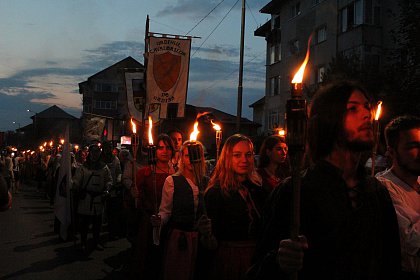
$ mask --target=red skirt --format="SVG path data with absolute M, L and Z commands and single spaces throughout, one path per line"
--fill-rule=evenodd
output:
M 172 229 L 169 233 L 164 260 L 164 267 L 163 271 L 164 275 L 164 280 L 192 280 L 194 276 L 194 271 L 196 263 L 197 252 L 198 236 L 198 232 L 187 232 L 176 229 Z

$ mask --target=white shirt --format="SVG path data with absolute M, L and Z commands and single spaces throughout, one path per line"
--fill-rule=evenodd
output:
M 161 215 L 162 225 L 165 225 L 169 220 L 171 216 L 172 212 L 173 203 L 174 185 L 174 181 L 172 176 L 168 176 L 165 181 L 163 186 L 162 195 L 159 211 L 160 217 Z M 197 211 L 199 195 L 199 191 L 198 186 L 193 183 L 194 182 L 184 176 L 192 190 L 193 194 L 194 202 L 194 211 Z
M 377 174 L 376 177 L 382 184 L 386 186 L 393 201 L 394 206 L 397 215 L 400 232 L 402 267 L 404 271 L 412 272 L 420 276 L 420 257 L 418 256 L 420 247 L 420 195 L 410 186 L 400 179 L 389 169 L 384 171 Z

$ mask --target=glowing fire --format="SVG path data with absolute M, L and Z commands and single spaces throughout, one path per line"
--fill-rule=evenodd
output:
M 149 116 L 148 119 L 149 125 L 148 132 L 149 144 L 152 145 L 153 145 L 153 139 L 152 132 L 153 122 L 151 116 Z
M 294 84 L 302 83 L 304 72 L 307 64 L 309 60 L 310 49 L 310 45 L 312 37 L 312 33 L 308 40 L 307 49 L 306 55 L 304 60 L 302 64 L 297 72 L 294 77 L 292 81 L 293 85 Z
M 211 124 L 213 125 L 213 129 L 217 130 L 215 131 L 220 131 L 221 129 L 220 125 L 218 125 L 218 124 L 213 122 L 213 120 L 211 120 Z
M 136 134 L 137 130 L 136 129 L 136 125 L 131 117 L 130 121 L 132 126 L 132 130 L 133 134 Z
M 284 129 L 280 129 L 278 132 L 278 135 L 283 136 L 287 135 L 286 134 L 285 130 Z
M 375 115 L 375 119 L 376 121 L 380 119 L 379 118 L 381 114 L 382 101 L 379 101 L 377 104 L 376 114 Z
M 50 147 L 54 146 L 53 145 L 53 141 L 51 140 L 49 144 Z
M 48 142 L 44 142 L 43 146 L 46 147 L 47 143 Z
M 198 122 L 197 120 L 194 124 L 194 128 L 192 133 L 190 135 L 190 141 L 196 141 L 197 139 L 197 137 L 200 132 L 198 129 Z
M 74 148 L 76 152 L 79 150 L 79 145 L 75 145 Z
M 65 141 L 64 139 L 60 139 L 60 143 L 63 145 Z

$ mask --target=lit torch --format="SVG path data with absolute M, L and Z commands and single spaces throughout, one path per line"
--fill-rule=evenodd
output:
M 132 186 L 135 190 L 137 189 L 136 180 L 136 161 L 138 145 L 137 128 L 135 123 L 132 118 L 130 120 L 132 128 L 132 147 L 133 153 L 132 172 L 132 178 L 133 186 Z M 136 197 L 135 200 L 135 208 L 138 208 L 138 197 Z
M 216 139 L 216 163 L 217 163 L 219 156 L 220 146 L 222 138 L 222 131 L 220 125 L 217 124 L 212 121 L 214 120 L 211 120 L 211 124 L 213 125 L 213 129 L 215 129 L 216 133 L 215 135 Z
M 203 215 L 207 215 L 206 209 L 204 201 L 204 186 L 202 186 L 202 180 L 201 176 L 203 175 L 202 164 L 203 159 L 202 155 L 202 151 L 203 147 L 197 141 L 197 137 L 200 132 L 198 129 L 198 119 L 203 115 L 208 113 L 197 114 L 196 120 L 194 124 L 193 131 L 190 135 L 189 143 L 187 145 L 188 152 L 190 163 L 192 166 L 193 171 L 199 191 L 200 200 L 202 201 L 202 205 Z
M 155 199 L 155 214 L 151 216 L 155 218 L 159 216 L 158 213 L 159 209 L 158 208 L 159 203 L 157 195 L 157 189 L 156 191 L 157 186 L 156 181 L 156 167 L 157 161 L 156 152 L 157 148 L 154 144 L 152 130 L 153 126 L 153 122 L 151 116 L 149 116 L 148 119 L 149 126 L 148 129 L 148 135 L 149 143 L 147 147 L 148 160 L 148 164 L 150 167 L 152 171 L 153 187 Z M 159 245 L 160 243 L 160 226 L 154 226 L 153 229 L 153 241 L 155 245 Z
M 289 150 L 291 169 L 291 173 L 293 189 L 293 205 L 291 231 L 291 238 L 294 240 L 298 240 L 300 224 L 300 192 L 301 180 L 300 173 L 305 151 L 307 118 L 307 104 L 302 92 L 303 86 L 303 79 L 305 68 L 309 60 L 310 42 L 311 42 L 312 34 L 308 40 L 307 50 L 305 58 L 302 64 L 292 80 L 291 91 L 291 99 L 287 100 L 286 109 L 286 121 L 287 131 L 286 140 Z M 297 274 L 294 274 L 292 279 L 297 279 Z
M 372 154 L 371 159 L 372 160 L 371 167 L 371 176 L 374 176 L 375 174 L 376 155 L 377 151 L 380 133 L 379 119 L 381 114 L 382 108 L 382 101 L 378 101 L 373 124 L 374 142 L 374 146 L 372 150 Z

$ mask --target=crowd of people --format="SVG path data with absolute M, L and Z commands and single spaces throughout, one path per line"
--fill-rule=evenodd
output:
M 72 166 L 72 184 L 81 250 L 86 253 L 93 249 L 104 250 L 101 240 L 101 227 L 107 223 L 108 239 L 127 238 L 131 244 L 130 279 L 239 279 L 420 279 L 420 118 L 416 116 L 397 116 L 384 128 L 389 166 L 372 176 L 364 167 L 376 141 L 373 131 L 371 98 L 363 86 L 355 82 L 341 81 L 320 88 L 311 100 L 310 107 L 306 155 L 301 174 L 299 236 L 290 236 L 295 208 L 293 196 L 296 181 L 291 176 L 287 142 L 284 136 L 275 135 L 267 136 L 259 147 L 259 160 L 254 159 L 255 149 L 253 141 L 244 134 L 234 134 L 225 140 L 216 165 L 209 169 L 205 161 L 203 143 L 193 140 L 185 140 L 180 130 L 172 130 L 159 135 L 156 142 L 156 159 L 148 164 L 136 162 L 128 149 L 116 150 L 109 143 L 93 144 L 75 154 Z M 14 184 L 19 176 L 7 151 L 0 163 L 3 175 L 0 181 L 0 207 L 3 211 L 11 207 L 11 193 L 19 191 L 19 185 Z M 52 184 L 47 189 L 48 197 L 55 197 L 54 179 L 59 168 L 59 150 L 54 156 L 57 162 L 39 156 L 36 172 L 40 189 L 45 179 Z M 93 236 L 91 243 L 87 237 L 91 225 Z

